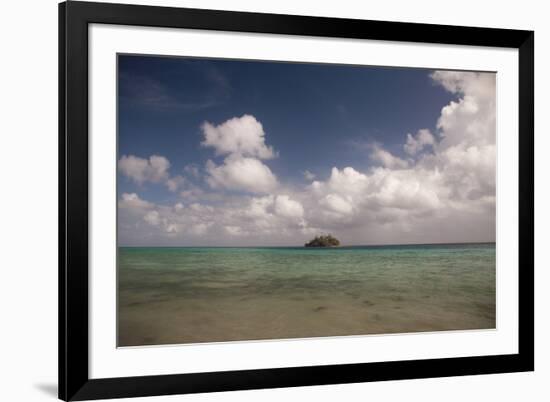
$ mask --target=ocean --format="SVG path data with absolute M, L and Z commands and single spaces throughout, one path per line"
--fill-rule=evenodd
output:
M 496 277 L 495 243 L 471 244 L 364 246 L 329 248 L 280 247 L 248 248 L 118 247 L 118 346 L 130 346 L 295 338 L 495 328 Z

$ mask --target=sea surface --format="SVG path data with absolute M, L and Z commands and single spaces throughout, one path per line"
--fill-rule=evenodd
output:
M 310 248 L 210 248 L 118 247 L 118 346 L 128 346 L 293 338 L 495 328 L 495 243 L 481 244 L 410 245 L 390 246 L 362 246 L 314 249 Z

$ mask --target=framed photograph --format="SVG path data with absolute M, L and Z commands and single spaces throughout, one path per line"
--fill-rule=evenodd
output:
M 527 31 L 82 2 L 72 1 L 59 4 L 59 397 L 65 401 L 526 371 L 534 370 L 534 303 L 533 200 L 534 32 Z

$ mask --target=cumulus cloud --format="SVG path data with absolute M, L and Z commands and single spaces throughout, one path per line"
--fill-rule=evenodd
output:
M 393 155 L 378 144 L 372 146 L 371 158 L 382 165 L 365 172 L 359 172 L 350 167 L 341 170 L 334 167 L 328 181 L 312 183 L 310 190 L 321 208 L 316 215 L 307 217 L 310 224 L 321 226 L 344 227 L 356 226 L 364 228 L 378 224 L 393 228 L 396 237 L 400 230 L 410 230 L 417 225 L 426 226 L 429 221 L 434 225 L 428 232 L 437 232 L 437 224 L 445 220 L 455 220 L 458 215 L 463 219 L 471 219 L 474 215 L 481 221 L 490 221 L 488 225 L 479 227 L 486 239 L 494 239 L 495 185 L 496 152 L 495 141 L 495 83 L 494 74 L 435 72 L 431 78 L 459 97 L 442 108 L 437 124 L 441 140 L 437 142 L 434 135 L 427 130 L 419 130 L 415 136 L 408 134 L 403 149 L 410 155 L 420 156 L 417 161 L 406 161 Z M 432 148 L 432 152 L 420 154 L 423 149 L 428 146 Z M 453 228 L 438 229 L 443 233 L 453 232 Z
M 436 160 L 427 157 L 423 162 L 423 166 L 429 166 L 434 163 L 444 173 L 446 186 L 452 189 L 452 196 L 459 200 L 468 200 L 494 197 L 495 193 L 496 141 L 496 78 L 495 74 L 467 72 L 436 72 L 431 77 L 449 90 L 460 95 L 459 100 L 451 102 L 443 108 L 437 123 L 442 139 L 435 148 Z
M 308 203 L 313 205 L 312 210 L 316 212 L 311 214 L 307 217 L 309 222 L 318 227 L 334 227 L 333 224 L 346 226 L 353 217 L 354 212 L 365 210 L 364 202 L 365 198 L 369 191 L 370 180 L 367 174 L 360 173 L 352 167 L 348 167 L 341 169 L 334 167 L 328 180 L 324 181 L 315 181 L 308 187 L 307 192 Z
M 345 215 L 351 214 L 353 211 L 352 197 L 345 197 L 338 194 L 331 193 L 326 196 L 320 200 L 319 204 L 326 207 L 333 212 Z
M 489 73 L 461 72 L 437 71 L 430 76 L 450 92 L 459 95 L 458 100 L 454 101 L 443 107 L 437 123 L 442 139 L 439 149 L 441 150 L 454 146 L 466 147 L 471 146 L 481 147 L 488 145 L 495 144 L 496 128 L 496 101 L 495 97 L 496 89 L 496 75 Z
M 347 167 L 341 170 L 334 166 L 331 171 L 331 175 L 328 181 L 324 182 L 317 181 L 313 182 L 311 186 L 318 195 L 324 191 L 330 192 L 335 191 L 343 191 L 353 196 L 356 196 L 366 191 L 368 183 L 368 176 L 355 170 L 353 167 Z
M 119 171 L 124 175 L 139 185 L 149 182 L 154 183 L 162 183 L 172 192 L 177 192 L 185 187 L 189 184 L 187 179 L 181 175 L 172 176 L 169 174 L 170 162 L 166 157 L 158 155 L 153 155 L 148 158 L 143 158 L 132 155 L 123 155 L 118 162 Z M 188 165 L 182 170 L 195 179 L 200 179 L 200 171 L 195 165 Z
M 242 236 L 247 234 L 242 228 L 238 226 L 233 226 L 229 225 L 224 227 L 227 233 L 232 236 Z
M 143 218 L 145 221 L 151 225 L 156 226 L 158 226 L 160 223 L 161 222 L 159 212 L 154 210 L 146 213 Z
M 305 179 L 309 181 L 313 181 L 316 177 L 317 176 L 308 170 L 305 170 L 303 173 Z
M 392 154 L 388 151 L 384 149 L 378 144 L 375 144 L 371 146 L 372 150 L 370 155 L 371 159 L 382 164 L 382 166 L 392 169 L 399 168 L 403 169 L 408 167 L 408 162 Z
M 410 155 L 413 156 L 417 154 L 422 151 L 425 147 L 434 145 L 435 141 L 434 137 L 431 132 L 427 129 L 420 129 L 415 136 L 407 133 L 407 139 L 404 148 L 405 152 Z
M 247 242 L 252 238 L 261 241 L 273 243 L 274 239 L 283 245 L 289 245 L 288 237 L 294 232 L 306 233 L 308 229 L 303 217 L 305 212 L 301 203 L 286 194 L 260 196 L 239 196 L 232 202 L 226 199 L 224 204 L 218 205 L 208 205 L 198 202 L 186 205 L 180 201 L 171 206 L 155 204 L 150 204 L 144 209 L 135 209 L 130 221 L 144 222 L 147 226 L 141 230 L 149 233 L 157 241 L 168 241 L 181 242 L 183 238 L 189 241 L 211 242 L 215 245 L 225 244 L 228 240 L 233 238 Z M 131 238 L 136 232 L 136 224 L 123 224 L 118 228 L 125 233 L 124 238 Z M 122 219 L 129 218 L 122 213 Z
M 119 202 L 119 207 L 129 209 L 141 209 L 139 210 L 147 209 L 153 206 L 153 204 L 140 198 L 136 193 L 123 193 Z
M 255 193 L 267 193 L 275 189 L 278 183 L 276 177 L 269 168 L 259 160 L 254 158 L 245 157 L 238 155 L 231 155 L 225 159 L 222 165 L 216 165 L 213 161 L 209 160 L 206 165 L 206 169 L 208 176 L 206 180 L 211 187 L 215 189 L 224 189 L 245 191 Z
M 256 157 L 260 159 L 270 159 L 276 156 L 276 154 L 271 146 L 267 146 L 265 142 L 265 133 L 262 125 L 254 116 L 245 114 L 241 117 L 234 117 L 218 125 L 214 125 L 209 122 L 204 122 L 201 128 L 204 136 L 204 140 L 201 144 L 206 147 L 213 147 L 217 155 L 237 154 L 243 156 Z
M 186 181 L 185 178 L 180 175 L 167 179 L 165 183 L 168 188 L 171 192 L 175 192 L 183 186 Z
M 204 190 L 199 187 L 195 186 L 193 186 L 189 188 L 180 192 L 180 197 L 185 200 L 188 201 L 196 201 L 205 194 Z
M 474 97 L 483 102 L 488 101 L 492 103 L 495 101 L 495 87 L 496 75 L 492 73 L 485 73 L 461 71 L 435 71 L 430 75 L 433 80 L 441 85 L 448 91 L 455 94 L 466 97 Z
M 202 129 L 204 136 L 203 146 L 214 148 L 217 155 L 227 155 L 221 165 L 217 165 L 214 161 L 208 160 L 206 164 L 206 181 L 211 188 L 254 193 L 270 193 L 278 186 L 278 180 L 271 170 L 261 159 L 269 159 L 274 157 L 275 153 L 272 147 L 266 145 L 263 127 L 252 115 L 244 115 L 240 117 L 235 117 L 215 126 L 207 122 L 202 125 Z
M 157 183 L 166 180 L 168 177 L 168 172 L 170 165 L 170 163 L 167 158 L 157 155 L 151 155 L 148 159 L 137 157 L 133 155 L 123 155 L 118 162 L 118 168 L 123 174 L 137 183 L 142 184 L 148 181 Z
M 287 195 L 278 195 L 275 199 L 275 213 L 280 216 L 289 218 L 293 218 L 297 219 L 302 218 L 304 212 L 303 207 L 298 201 L 293 200 Z

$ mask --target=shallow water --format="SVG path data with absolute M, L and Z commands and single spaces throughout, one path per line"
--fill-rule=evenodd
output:
M 473 244 L 346 247 L 326 249 L 284 248 L 119 248 L 118 345 L 125 346 L 244 340 L 293 338 L 427 331 L 495 328 L 495 243 Z

